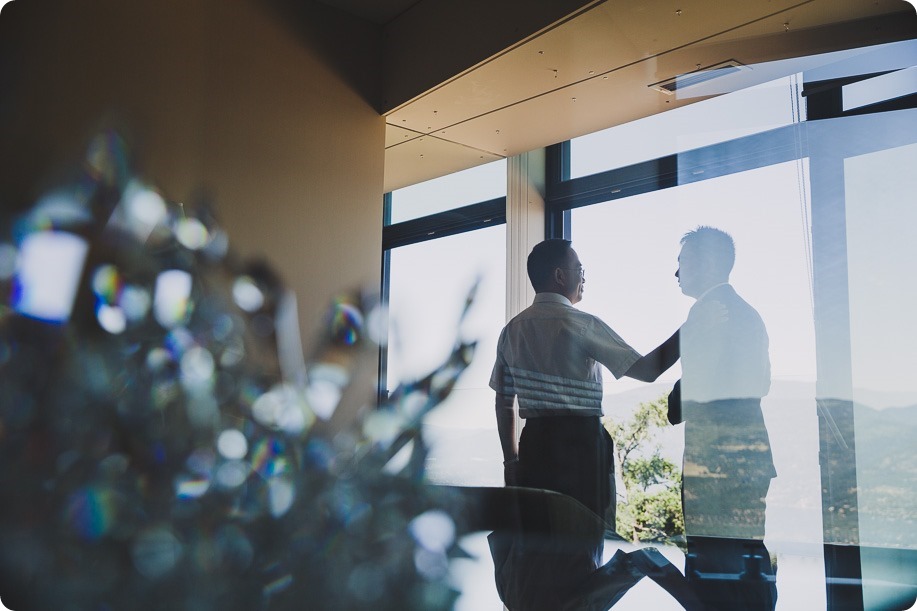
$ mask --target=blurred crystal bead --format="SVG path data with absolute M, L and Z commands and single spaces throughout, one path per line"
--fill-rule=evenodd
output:
M 237 278 L 233 285 L 232 292 L 235 303 L 242 309 L 247 312 L 254 312 L 261 308 L 264 302 L 264 295 L 253 280 L 248 276 L 242 276 Z
M 201 430 L 211 430 L 218 427 L 220 417 L 219 406 L 208 385 L 204 387 L 191 388 L 185 387 L 187 399 L 186 407 L 189 423 L 195 428 Z
M 402 472 L 408 466 L 414 450 L 414 441 L 410 440 L 391 457 L 383 468 L 383 472 L 390 475 L 396 475 Z M 392 436 L 389 443 L 395 439 Z
M 13 308 L 22 314 L 42 320 L 58 322 L 67 320 L 70 315 L 88 248 L 87 242 L 77 235 L 54 231 L 43 231 L 27 235 L 21 242 L 14 285 Z
M 263 589 L 263 593 L 266 598 L 277 595 L 290 587 L 293 582 L 293 578 L 291 574 L 285 573 L 265 585 Z
M 214 339 L 221 342 L 225 341 L 229 338 L 235 327 L 233 317 L 227 314 L 216 316 L 212 325 L 211 331 Z
M 175 225 L 174 230 L 176 238 L 182 245 L 191 250 L 198 250 L 202 248 L 207 244 L 209 236 L 206 226 L 198 219 L 191 217 L 186 217 L 178 220 Z
M 134 565 L 138 572 L 145 577 L 151 579 L 158 579 L 169 573 L 178 565 L 183 553 L 183 546 L 169 528 L 165 526 L 156 526 L 142 531 L 134 540 L 131 552 Z
M 191 305 L 190 300 L 192 284 L 192 277 L 188 272 L 173 269 L 162 272 L 157 277 L 153 303 L 154 316 L 161 325 L 168 329 L 184 323 L 188 317 Z
M 214 259 L 218 259 L 222 258 L 227 254 L 229 247 L 229 242 L 227 233 L 217 228 L 209 231 L 209 239 L 203 248 L 203 252 L 210 257 Z
M 107 264 L 98 267 L 93 274 L 91 283 L 93 291 L 98 300 L 111 305 L 117 304 L 121 288 L 121 280 L 117 268 L 113 265 Z
M 155 372 L 162 370 L 168 363 L 172 362 L 172 354 L 167 350 L 160 347 L 154 347 L 147 353 L 146 362 L 146 366 L 150 371 Z
M 35 205 L 23 219 L 20 225 L 20 231 L 37 231 L 70 228 L 88 223 L 93 219 L 86 204 L 85 195 L 74 188 L 69 189 L 59 189 L 41 197 Z
M 213 452 L 208 449 L 198 449 L 191 453 L 185 464 L 187 471 L 179 474 L 176 478 L 175 483 L 176 495 L 180 498 L 197 498 L 203 495 L 210 489 L 214 474 L 215 457 Z
M 328 363 L 316 363 L 311 366 L 308 372 L 308 382 L 305 391 L 306 399 L 316 416 L 324 420 L 329 419 L 335 411 L 343 393 L 343 388 L 347 385 L 349 378 L 347 370 L 339 365 Z
M 224 458 L 231 460 L 235 460 L 243 458 L 248 453 L 248 443 L 244 434 L 240 431 L 236 429 L 226 429 L 219 434 L 217 441 L 217 449 Z
M 285 451 L 284 442 L 278 438 L 272 437 L 265 437 L 260 439 L 252 444 L 251 463 L 253 470 L 265 479 L 269 479 L 273 477 L 287 473 L 289 465 L 284 455 Z
M 199 475 L 211 477 L 216 460 L 214 452 L 208 448 L 202 448 L 196 450 L 190 454 L 186 460 L 186 466 L 190 472 Z
M 360 309 L 356 306 L 343 300 L 338 300 L 332 308 L 331 321 L 331 336 L 334 341 L 349 345 L 355 344 L 359 339 L 363 329 L 363 315 Z
M 437 581 L 445 577 L 448 571 L 448 560 L 445 554 L 441 551 L 433 551 L 423 548 L 417 548 L 414 553 L 414 559 L 416 568 L 421 575 L 428 580 L 433 581 Z
M 127 328 L 127 319 L 124 312 L 120 307 L 105 305 L 98 306 L 97 313 L 97 318 L 101 327 L 108 332 L 112 334 L 120 334 Z
M 308 403 L 311 407 L 313 412 L 320 418 L 324 420 L 330 419 L 337 407 L 342 395 L 341 388 L 329 380 L 318 379 L 316 380 L 310 380 L 305 392 Z
M 168 215 L 167 207 L 162 197 L 154 190 L 133 179 L 125 189 L 121 199 L 110 220 L 109 225 L 131 234 L 139 241 L 144 242 L 149 238 L 156 226 L 165 221 Z
M 430 402 L 430 396 L 424 389 L 415 387 L 410 389 L 397 400 L 396 406 L 400 414 L 409 421 L 415 419 L 424 413 L 424 411 Z
M 268 482 L 268 493 L 270 513 L 274 518 L 278 518 L 287 513 L 292 505 L 295 498 L 295 487 L 291 482 L 279 477 L 273 477 Z
M 135 322 L 144 319 L 149 311 L 151 303 L 149 292 L 141 287 L 131 285 L 127 285 L 123 288 L 119 302 L 119 306 L 123 310 L 128 321 Z
M 116 510 L 116 494 L 108 488 L 96 486 L 88 486 L 78 490 L 71 495 L 67 502 L 64 515 L 69 526 L 75 534 L 86 540 L 95 541 L 100 539 L 110 531 L 114 523 Z
M 282 430 L 291 434 L 298 434 L 309 428 L 314 421 L 315 417 L 299 391 L 289 384 L 278 384 L 257 398 L 251 406 L 252 415 L 256 422 L 274 430 Z
M 227 344 L 227 345 L 220 354 L 220 366 L 223 367 L 230 368 L 242 362 L 245 356 L 244 344 L 241 339 L 235 339 Z
M 371 413 L 366 416 L 363 421 L 363 433 L 370 441 L 386 446 L 390 445 L 402 430 L 405 423 L 404 418 L 397 414 L 387 410 L 378 410 Z
M 243 461 L 239 460 L 232 460 L 221 464 L 217 469 L 215 475 L 215 480 L 218 485 L 224 489 L 230 489 L 239 487 L 244 483 L 249 474 L 249 469 Z
M 199 346 L 195 346 L 186 351 L 181 358 L 180 365 L 183 387 L 192 389 L 204 387 L 210 388 L 213 379 L 215 368 L 214 360 L 210 352 L 206 349 Z
M 193 476 L 186 474 L 181 474 L 176 479 L 175 488 L 177 497 L 186 499 L 193 498 L 198 498 L 204 495 L 210 488 L 210 480 L 200 476 Z
M 379 345 L 385 345 L 387 342 L 387 331 L 389 318 L 387 309 L 379 303 L 371 309 L 366 316 L 366 322 L 365 327 L 367 335 L 371 341 Z
M 440 510 L 430 510 L 421 514 L 412 520 L 409 526 L 410 532 L 419 545 L 428 550 L 436 552 L 444 552 L 454 541 L 456 529 L 454 521 L 448 514 Z

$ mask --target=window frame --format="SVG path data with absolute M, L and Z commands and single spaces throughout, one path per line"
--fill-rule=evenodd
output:
M 384 307 L 388 307 L 390 300 L 391 251 L 396 248 L 495 226 L 506 224 L 506 212 L 507 196 L 500 197 L 425 216 L 391 224 L 392 192 L 383 195 L 382 267 L 381 272 L 380 300 Z M 377 375 L 377 405 L 381 405 L 390 395 L 391 389 L 387 389 L 388 355 L 388 345 L 387 324 L 379 348 Z

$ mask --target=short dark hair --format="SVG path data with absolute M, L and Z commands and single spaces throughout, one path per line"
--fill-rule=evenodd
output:
M 527 272 L 532 285 L 536 292 L 549 288 L 553 271 L 556 267 L 562 267 L 566 262 L 567 254 L 573 246 L 570 240 L 556 238 L 542 241 L 533 248 L 527 259 Z
M 735 259 L 735 247 L 733 238 L 727 232 L 708 226 L 699 226 L 683 235 L 680 241 L 682 246 L 689 248 L 703 260 L 709 268 L 727 278 L 733 268 Z

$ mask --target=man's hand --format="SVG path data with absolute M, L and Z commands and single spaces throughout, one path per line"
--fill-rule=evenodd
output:
M 517 486 L 518 448 L 515 431 L 515 421 L 514 396 L 502 394 L 498 392 L 495 400 L 497 427 L 500 440 L 502 453 L 504 457 L 504 480 L 506 486 Z
M 680 330 L 676 330 L 671 336 L 651 352 L 637 360 L 623 375 L 645 382 L 653 382 L 676 362 L 680 355 Z

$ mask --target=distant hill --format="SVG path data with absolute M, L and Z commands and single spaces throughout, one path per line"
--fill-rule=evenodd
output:
M 849 465 L 858 482 L 861 535 L 868 544 L 917 547 L 917 520 L 913 499 L 917 498 L 917 455 L 914 450 L 917 433 L 917 403 L 894 407 L 895 401 L 906 397 L 903 393 L 866 392 L 858 391 L 856 396 L 871 398 L 880 408 L 860 402 L 854 405 L 856 457 Z M 762 403 L 778 474 L 768 494 L 768 537 L 782 541 L 782 545 L 820 542 L 822 525 L 821 471 L 819 463 L 819 423 L 814 384 L 777 380 Z M 432 419 L 423 428 L 432 453 L 427 465 L 429 480 L 442 484 L 502 486 L 502 456 L 492 414 L 491 392 L 485 391 L 464 393 L 469 402 L 457 401 L 444 410 L 446 418 Z M 605 413 L 612 418 L 627 418 L 639 404 L 668 394 L 671 384 L 651 384 L 604 397 Z M 680 465 L 683 448 L 683 426 L 667 426 L 658 434 L 666 457 Z

